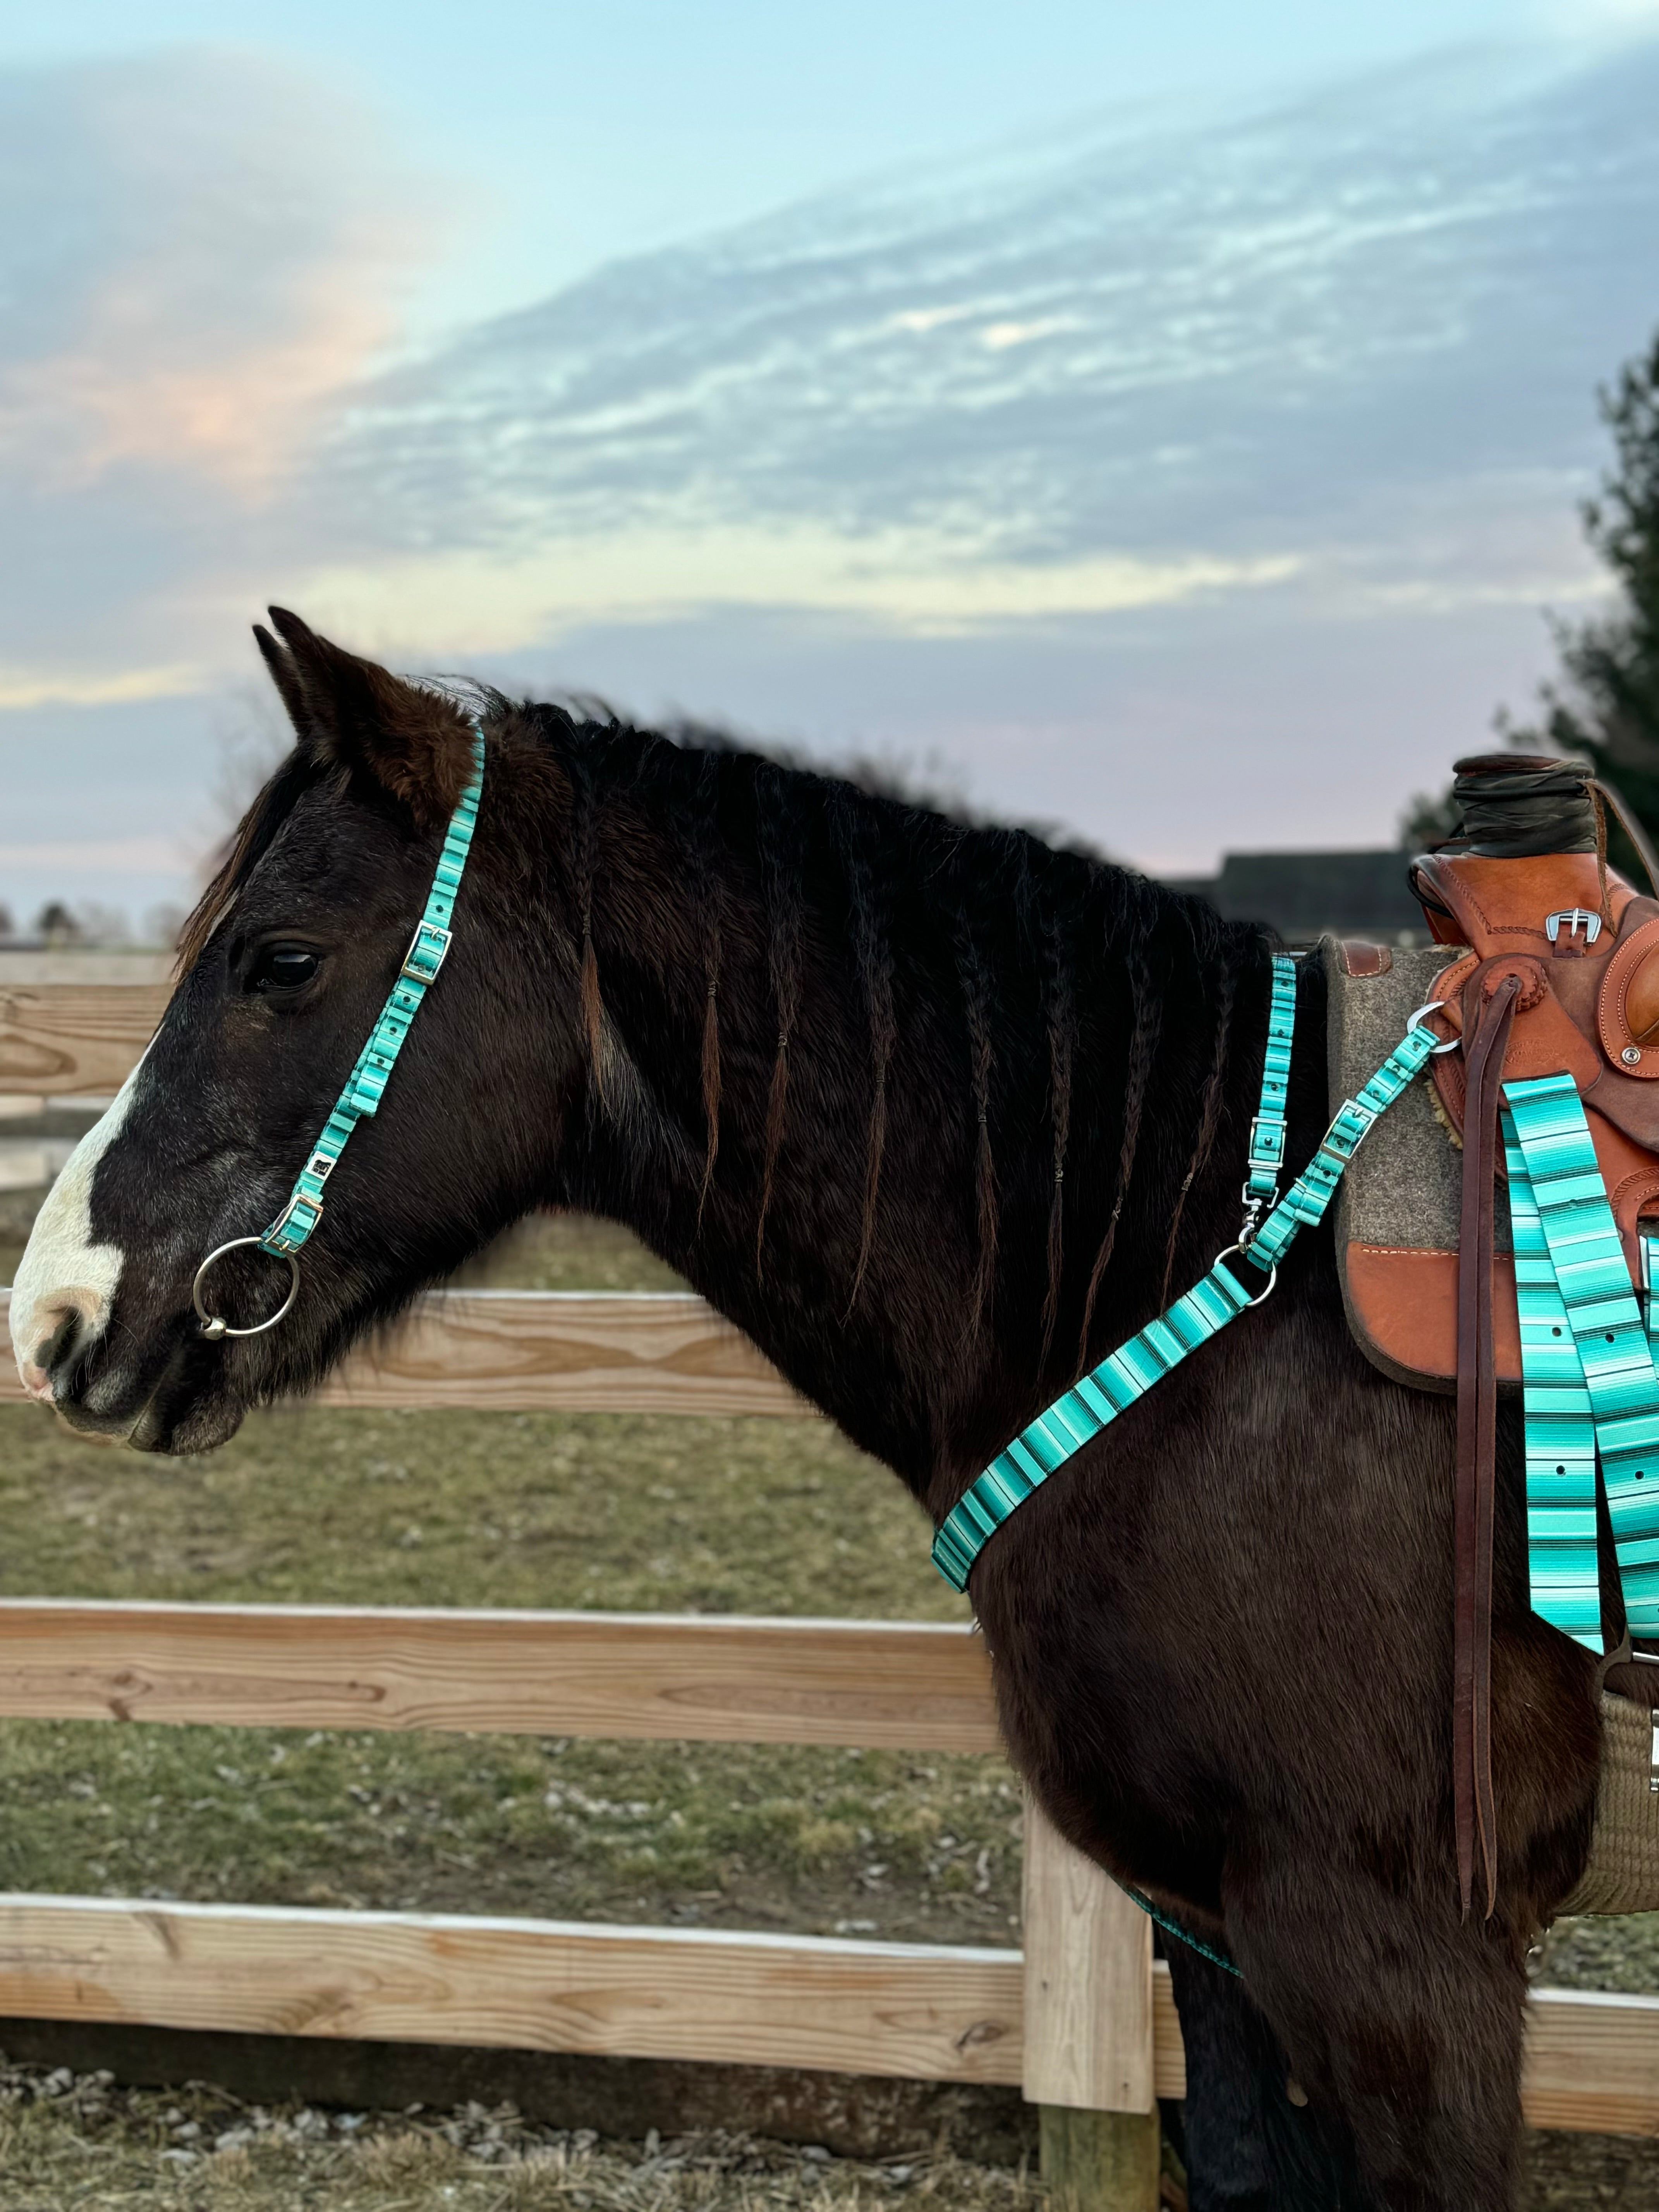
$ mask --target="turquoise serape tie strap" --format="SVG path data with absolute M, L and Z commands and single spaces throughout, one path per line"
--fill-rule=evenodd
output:
M 1268 1274 L 1267 1289 L 1254 1296 L 1226 1267 L 1224 1252 L 1205 1277 L 1158 1317 L 1112 1353 L 1026 1427 L 975 1481 L 943 1522 L 933 1546 L 933 1561 L 952 1588 L 965 1591 L 970 1572 L 987 1541 L 1048 1477 L 1188 1355 L 1272 1289 L 1273 1271 L 1299 1231 L 1321 1221 L 1354 1152 L 1376 1120 L 1402 1094 L 1440 1042 L 1431 1030 L 1414 1025 L 1358 1092 L 1339 1109 L 1309 1166 L 1242 1250 L 1244 1261 Z
M 1551 1625 L 1599 1653 L 1601 1644 L 1596 1528 L 1596 1446 L 1593 1411 L 1566 1309 L 1560 1294 L 1511 1109 L 1505 1105 L 1503 1118 L 1523 1372 L 1526 1490 L 1531 1605 Z
M 1242 1194 L 1246 1211 L 1240 1241 L 1248 1244 L 1261 1212 L 1276 1203 L 1285 1156 L 1289 1080 L 1292 1059 L 1296 1012 L 1297 968 L 1293 958 L 1282 954 L 1273 956 L 1273 977 L 1267 1040 L 1258 1110 L 1250 1127 L 1246 1177 Z
M 320 1220 L 324 1207 L 324 1188 L 359 1121 L 374 1115 L 409 1030 L 448 951 L 454 902 L 461 884 L 475 828 L 483 777 L 484 743 L 482 732 L 475 724 L 472 775 L 451 817 L 425 907 L 392 988 L 375 1024 L 282 1211 L 257 1241 L 273 1256 L 291 1256 L 301 1249 Z
M 1644 1638 L 1659 1638 L 1659 1378 L 1578 1092 L 1570 1075 L 1559 1074 L 1504 1085 L 1506 1139 L 1523 1169 L 1520 1189 L 1511 1185 L 1525 1389 L 1529 1542 L 1534 1608 L 1591 1649 L 1601 1650 L 1595 1555 L 1595 1453 L 1599 1455 L 1631 1633 Z

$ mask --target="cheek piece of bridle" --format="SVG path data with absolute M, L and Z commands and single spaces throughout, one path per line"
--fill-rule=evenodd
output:
M 325 1187 L 358 1123 L 375 1114 L 411 1025 L 442 966 L 452 939 L 453 909 L 467 861 L 483 786 L 484 745 L 482 730 L 474 723 L 473 772 L 450 819 L 425 907 L 378 1020 L 280 1212 L 263 1233 L 229 1240 L 210 1253 L 197 1271 L 191 1292 L 201 1336 L 210 1340 L 255 1335 L 276 1326 L 290 1311 L 299 1291 L 300 1271 L 297 1255 L 323 1217 Z M 275 1312 L 251 1327 L 234 1328 L 210 1310 L 204 1296 L 206 1279 L 216 1262 L 232 1250 L 251 1246 L 287 1263 L 290 1273 L 287 1294 Z

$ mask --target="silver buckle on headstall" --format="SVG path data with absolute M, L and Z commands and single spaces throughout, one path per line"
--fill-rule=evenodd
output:
M 435 980 L 449 949 L 453 933 L 423 920 L 416 927 L 399 970 L 399 975 L 428 984 Z M 417 955 L 423 956 L 425 964 L 416 965 Z
M 314 1218 L 312 1224 L 313 1229 L 324 1211 L 323 1200 L 296 1190 L 290 1196 L 281 1212 L 261 1238 L 252 1240 L 264 1244 L 265 1239 L 272 1240 L 282 1256 L 291 1256 L 292 1249 L 283 1240 L 283 1233 L 298 1207 L 303 1206 L 308 1208 Z M 299 1242 L 303 1243 L 312 1231 L 308 1228 Z
M 1562 924 L 1567 924 L 1570 942 L 1576 939 L 1581 924 L 1584 929 L 1584 942 L 1587 946 L 1594 945 L 1601 932 L 1602 921 L 1601 915 L 1592 911 L 1576 907 L 1552 914 L 1545 919 L 1544 928 L 1547 940 L 1553 945 L 1557 942 Z

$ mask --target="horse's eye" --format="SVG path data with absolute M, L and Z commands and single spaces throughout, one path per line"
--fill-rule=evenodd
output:
M 264 994 L 296 988 L 313 979 L 319 966 L 319 956 L 308 948 L 277 943 L 262 947 L 254 957 L 245 979 L 245 989 Z

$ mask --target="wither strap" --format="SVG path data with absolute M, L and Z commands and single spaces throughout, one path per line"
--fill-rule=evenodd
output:
M 452 917 L 474 831 L 483 782 L 484 749 L 483 733 L 474 726 L 473 773 L 449 821 L 428 897 L 391 994 L 283 1209 L 258 1241 L 265 1251 L 280 1257 L 300 1251 L 322 1217 L 325 1186 L 359 1121 L 374 1114 L 412 1023 L 442 965 L 450 942 Z
M 1251 1125 L 1243 1196 L 1247 1207 L 1246 1233 L 1260 1212 L 1276 1200 L 1285 1156 L 1289 1080 L 1292 1059 L 1296 1013 L 1297 964 L 1288 955 L 1273 957 L 1273 979 L 1267 1041 L 1258 1111 Z

